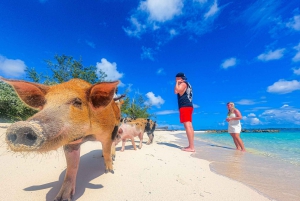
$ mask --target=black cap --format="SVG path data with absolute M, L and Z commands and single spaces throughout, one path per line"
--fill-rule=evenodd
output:
M 176 76 L 177 77 L 181 77 L 181 78 L 186 80 L 187 79 L 184 73 L 180 72 L 181 73 L 177 73 Z
M 185 77 L 185 74 L 181 72 L 179 73 L 178 74 L 177 72 L 176 77 Z

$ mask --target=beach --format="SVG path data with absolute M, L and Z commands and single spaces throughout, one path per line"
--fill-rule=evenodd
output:
M 120 142 L 117 147 L 116 158 L 114 162 L 114 174 L 109 173 L 105 175 L 101 147 L 101 143 L 97 142 L 86 142 L 81 147 L 81 159 L 77 179 L 76 192 L 73 200 L 86 201 L 94 201 L 105 200 L 109 201 L 168 200 L 203 200 L 254 201 L 264 201 L 271 200 L 252 188 L 249 187 L 240 182 L 236 181 L 215 173 L 210 170 L 210 161 L 195 157 L 195 153 L 181 151 L 180 138 L 177 137 L 182 134 L 182 131 L 155 131 L 155 136 L 153 144 L 149 145 L 145 144 L 148 138 L 145 133 L 143 148 L 137 150 L 133 150 L 132 143 L 128 141 L 124 152 L 120 152 L 121 144 Z M 62 149 L 41 155 L 35 154 L 24 154 L 9 152 L 4 141 L 6 126 L 0 123 L 0 130 L 1 142 L 0 146 L 1 180 L 1 188 L 0 200 L 22 200 L 39 201 L 44 200 L 49 201 L 54 199 L 60 188 L 65 174 L 66 163 Z

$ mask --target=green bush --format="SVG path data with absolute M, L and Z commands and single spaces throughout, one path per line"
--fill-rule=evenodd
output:
M 0 122 L 10 122 L 24 120 L 36 113 L 37 111 L 25 105 L 19 98 L 16 93 L 11 86 L 5 83 L 0 81 Z

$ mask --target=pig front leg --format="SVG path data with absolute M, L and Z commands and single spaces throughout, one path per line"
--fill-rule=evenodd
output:
M 139 136 L 138 134 L 140 140 L 139 149 L 143 148 L 142 147 L 143 135 L 142 131 L 140 134 L 139 132 Z
M 127 139 L 122 139 L 122 147 L 120 151 L 123 152 L 125 149 L 125 144 Z
M 76 145 L 68 145 L 64 146 L 64 151 L 66 159 L 67 164 L 67 168 L 65 176 L 64 181 L 61 188 L 54 201 L 71 201 L 74 194 L 75 194 L 76 179 L 80 158 L 80 144 Z
M 146 144 L 148 145 L 152 143 L 153 143 L 154 134 L 148 134 L 149 139 L 148 140 Z
M 109 141 L 105 143 L 102 143 L 102 152 L 104 157 L 105 165 L 105 173 L 109 173 L 108 172 L 114 173 L 113 169 L 112 160 L 111 151 L 112 145 L 112 141 Z

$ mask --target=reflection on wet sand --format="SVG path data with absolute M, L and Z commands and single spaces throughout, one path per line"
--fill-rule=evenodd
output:
M 300 192 L 298 189 L 300 185 L 300 167 L 271 158 L 247 152 L 242 152 L 234 149 L 234 144 L 232 147 L 224 146 L 212 143 L 202 142 L 198 139 L 195 140 L 196 152 L 192 156 L 210 161 L 211 161 L 210 167 L 212 171 L 243 183 L 250 187 L 251 187 L 269 197 L 281 201 L 296 201 L 300 200 Z M 184 134 L 179 142 L 183 145 L 187 143 Z

